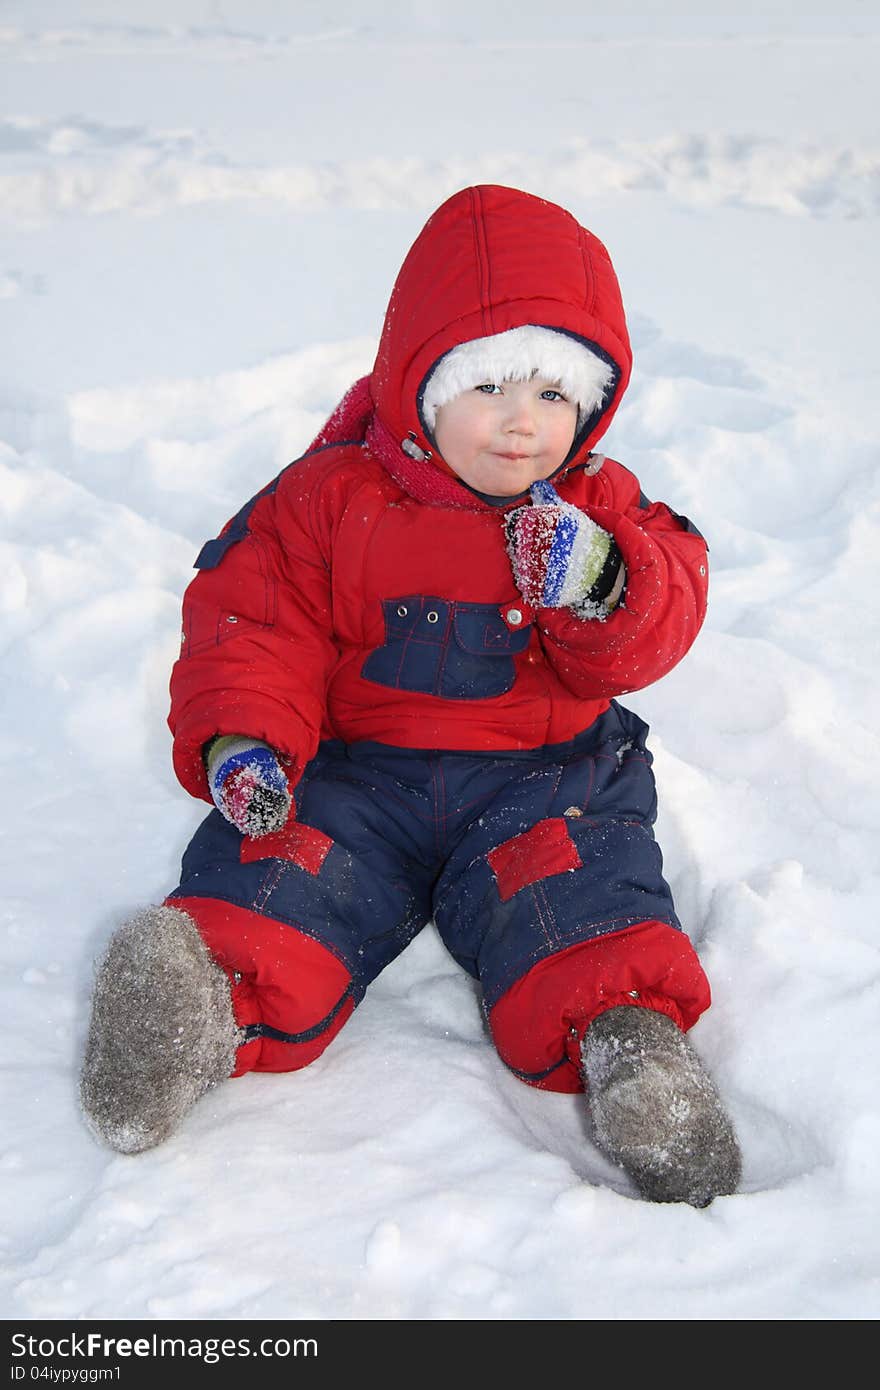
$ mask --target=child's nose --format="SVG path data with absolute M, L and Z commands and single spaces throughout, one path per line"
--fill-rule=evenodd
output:
M 510 400 L 509 407 L 506 416 L 506 427 L 509 432 L 531 434 L 535 432 L 535 419 L 533 410 L 528 400 Z

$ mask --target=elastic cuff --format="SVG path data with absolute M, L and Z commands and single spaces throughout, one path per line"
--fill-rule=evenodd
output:
M 571 1020 L 566 1045 L 566 1052 L 575 1065 L 580 1066 L 580 1052 L 587 1029 L 600 1015 L 610 1009 L 623 1006 L 645 1008 L 668 1016 L 682 1032 L 686 1031 L 684 1016 L 675 1001 L 668 996 L 649 990 L 633 991 L 605 997 L 589 1015 L 581 1015 Z

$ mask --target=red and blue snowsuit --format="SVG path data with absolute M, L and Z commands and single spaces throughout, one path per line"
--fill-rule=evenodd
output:
M 288 759 L 297 813 L 278 834 L 248 840 L 213 810 L 184 854 L 181 883 L 168 900 L 188 911 L 232 982 L 235 1017 L 245 1032 L 235 1071 L 297 1069 L 320 1055 L 379 973 L 431 919 L 454 958 L 479 982 L 492 1035 L 502 1059 L 523 1079 L 551 1090 L 578 1090 L 577 1043 L 595 1014 L 620 1002 L 659 1009 L 688 1029 L 710 1003 L 707 979 L 677 919 L 652 829 L 657 805 L 644 723 L 614 698 L 655 682 L 686 654 L 704 619 L 707 584 L 706 544 L 688 520 L 645 498 L 629 470 L 593 452 L 629 381 L 631 356 L 618 284 L 604 246 L 562 209 L 516 190 L 484 185 L 455 194 L 432 216 L 404 262 L 393 291 L 373 371 L 349 393 L 310 449 L 250 501 L 202 551 L 184 601 L 183 644 L 171 681 L 175 768 L 184 788 L 210 802 L 202 749 L 217 734 L 244 734 L 263 740 Z M 614 536 L 627 567 L 625 602 L 604 621 L 580 619 L 567 609 L 530 609 L 516 589 L 506 548 L 504 516 L 529 498 L 488 498 L 471 491 L 442 460 L 420 409 L 425 382 L 439 359 L 460 342 L 534 323 L 573 335 L 612 365 L 615 385 L 603 407 L 583 423 L 553 486 Z

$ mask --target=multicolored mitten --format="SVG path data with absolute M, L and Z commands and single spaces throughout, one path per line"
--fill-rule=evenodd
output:
M 625 566 L 619 549 L 613 537 L 578 508 L 564 501 L 549 482 L 537 481 L 529 488 L 534 505 L 519 507 L 507 519 L 507 541 L 515 580 L 524 598 L 534 607 L 569 607 L 581 618 L 605 619 L 621 600 L 626 576 Z
M 285 773 L 274 750 L 263 742 L 244 736 L 231 735 L 217 738 L 206 749 L 206 763 L 209 788 L 215 804 L 221 814 L 245 836 L 256 838 L 278 831 L 286 824 L 291 811 L 292 799 Z

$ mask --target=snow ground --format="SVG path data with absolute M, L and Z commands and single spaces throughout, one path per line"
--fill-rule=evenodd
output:
M 0 478 L 0 608 L 6 677 L 0 738 L 5 813 L 2 1000 L 8 1045 L 2 1069 L 0 1315 L 7 1319 L 874 1319 L 878 1313 L 880 1167 L 876 748 L 879 362 L 875 334 L 880 157 L 875 90 L 880 27 L 875 7 L 848 0 L 829 18 L 813 5 L 698 14 L 683 0 L 655 12 L 559 3 L 548 21 L 524 3 L 354 5 L 0 0 Z M 378 983 L 326 1055 L 301 1075 L 245 1077 L 210 1093 L 172 1142 L 136 1159 L 99 1150 L 80 1123 L 75 1088 L 94 956 L 122 917 L 175 884 L 180 853 L 203 812 L 174 783 L 165 718 L 182 592 L 200 543 L 307 443 L 351 380 L 368 370 L 392 276 L 425 217 L 452 189 L 480 179 L 514 184 L 563 202 L 610 246 L 631 318 L 637 363 L 632 388 L 602 447 L 638 472 L 646 492 L 692 516 L 711 542 L 713 581 L 708 625 L 682 667 L 628 702 L 651 723 L 662 806 L 657 830 L 678 905 L 712 979 L 715 1004 L 692 1034 L 727 1097 L 744 1145 L 744 1190 L 704 1211 L 642 1204 L 586 1141 L 578 1098 L 535 1093 L 504 1071 L 486 1038 L 473 990 L 428 927 Z

